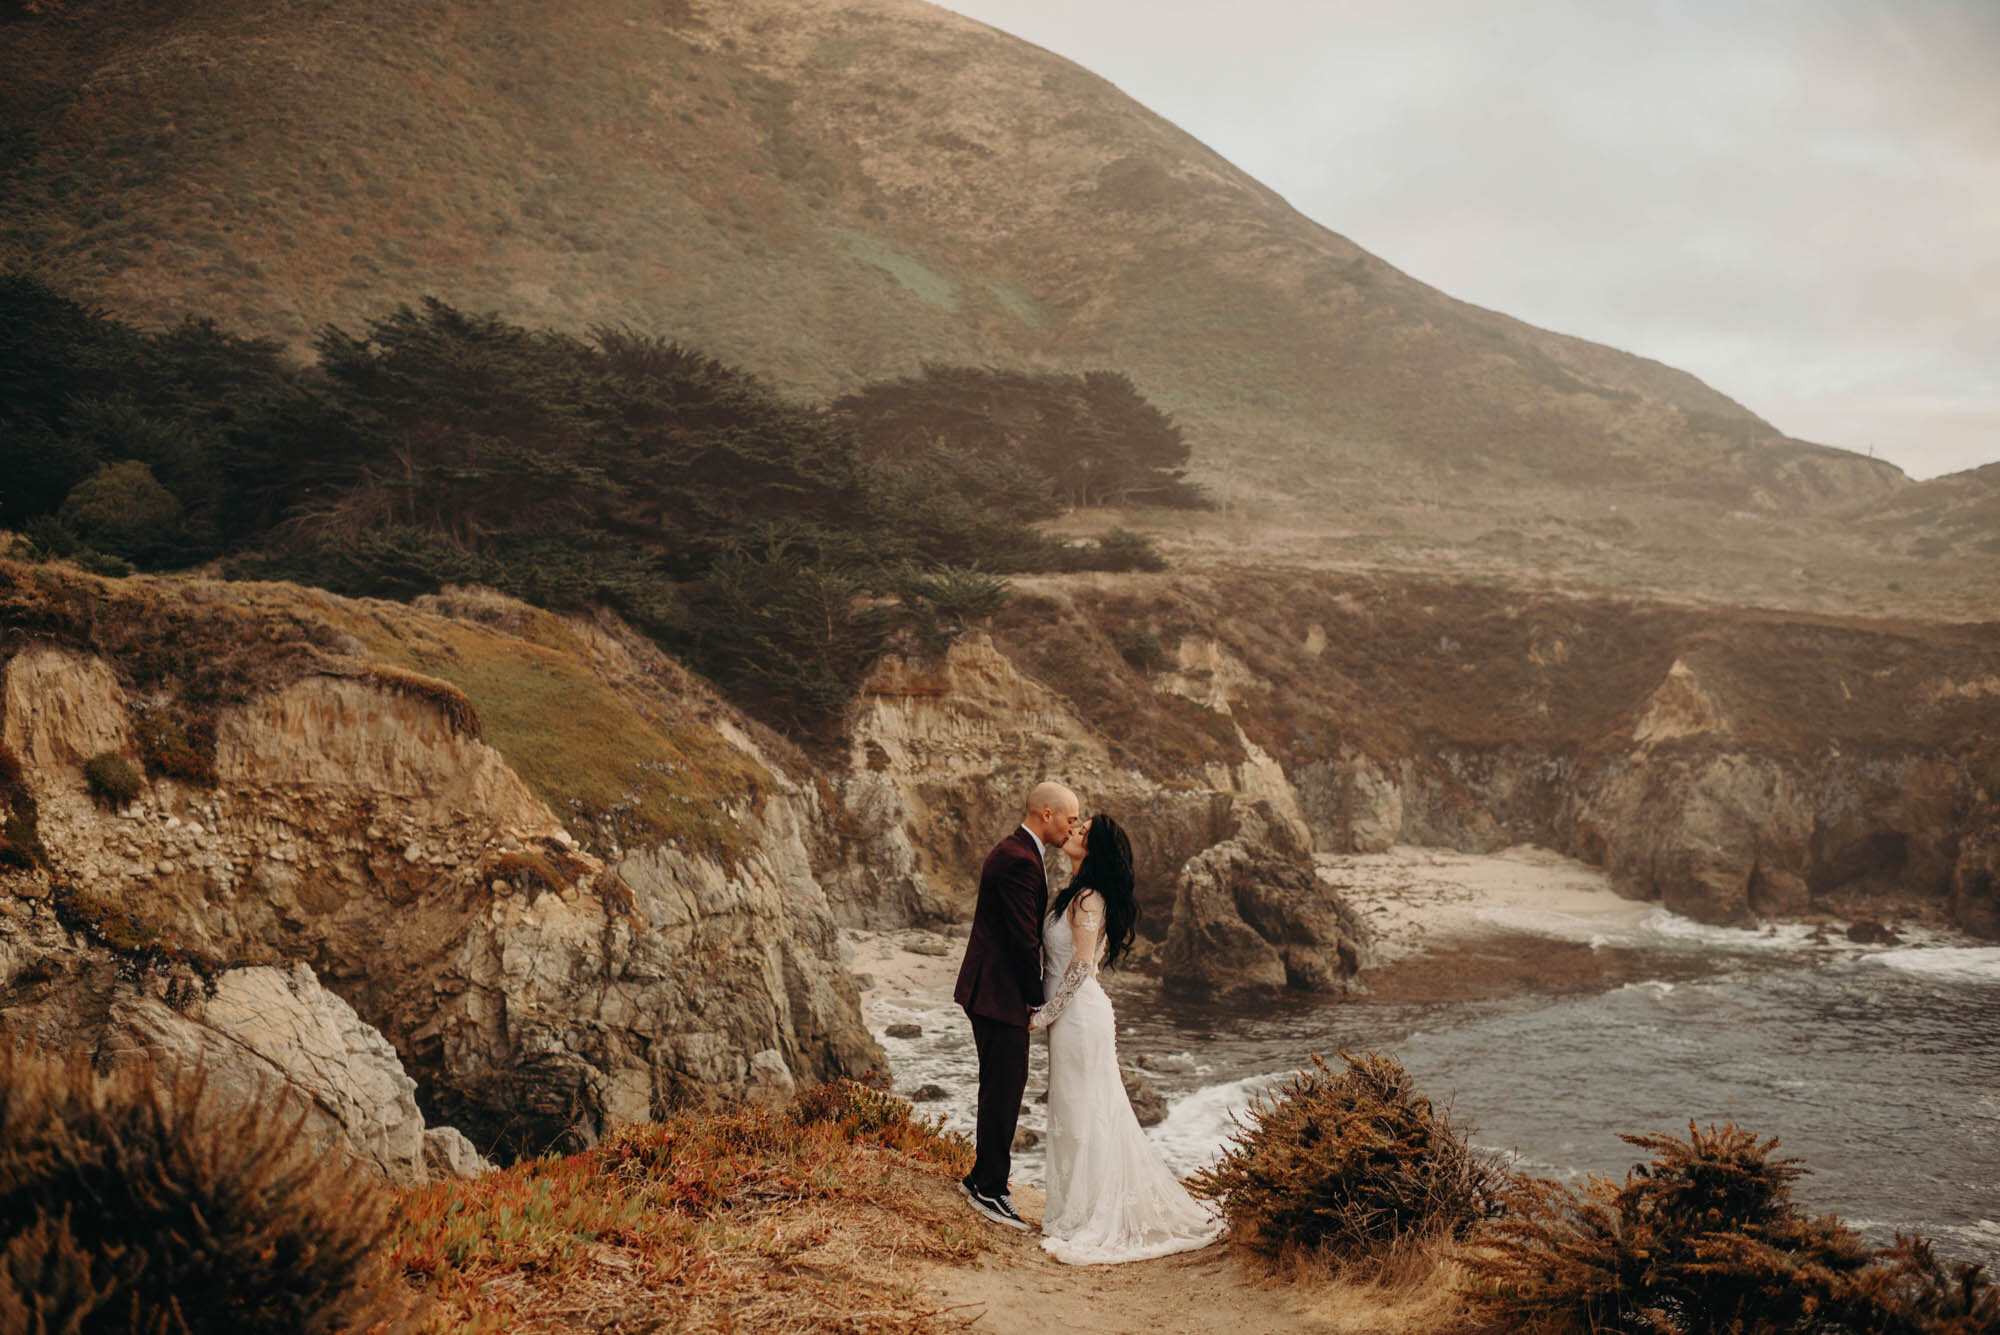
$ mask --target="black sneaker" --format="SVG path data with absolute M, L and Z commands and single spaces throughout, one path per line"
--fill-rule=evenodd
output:
M 997 1196 L 989 1195 L 961 1181 L 959 1185 L 962 1193 L 975 1210 L 992 1221 L 1013 1228 L 1025 1230 L 1029 1227 L 1016 1211 L 1009 1196 L 1003 1193 Z

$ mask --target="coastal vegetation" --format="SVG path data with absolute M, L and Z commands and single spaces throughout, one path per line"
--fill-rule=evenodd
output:
M 1362 1260 L 1399 1246 L 1459 1239 L 1494 1211 L 1501 1175 L 1468 1145 L 1465 1134 L 1430 1099 L 1418 1093 L 1408 1073 L 1392 1058 L 1369 1052 L 1358 1057 L 1342 1054 L 1344 1069 L 1337 1073 L 1320 1057 L 1275 1092 L 1253 1102 L 1218 1162 L 1195 1175 L 1190 1187 L 1221 1206 L 1237 1243 L 1270 1257 L 1306 1249 L 1344 1260 Z
M 927 1332 L 958 1328 L 964 1315 L 939 1308 L 919 1281 L 924 1266 L 1010 1263 L 950 1186 L 969 1167 L 970 1147 L 880 1088 L 843 1078 L 800 1091 L 787 1107 L 687 1108 L 661 1121 L 618 1128 L 590 1149 L 393 1193 L 301 1141 L 296 1125 L 214 1106 L 197 1072 L 169 1078 L 135 1067 L 113 1075 L 4 1049 L 0 1066 L 0 1218 L 11 1235 L 0 1263 L 0 1324 L 22 1330 L 434 1332 L 688 1330 Z M 1478 1154 L 1392 1058 L 1367 1053 L 1335 1071 L 1319 1060 L 1252 1110 L 1218 1164 L 1192 1180 L 1227 1212 L 1247 1283 L 1274 1273 L 1348 1301 L 1365 1291 L 1379 1330 L 1648 1335 L 1991 1335 L 2000 1329 L 2000 1291 L 1979 1267 L 1941 1261 L 1921 1238 L 1874 1249 L 1834 1216 L 1811 1216 L 1790 1195 L 1804 1167 L 1735 1125 L 1625 1138 L 1652 1157 L 1618 1183 L 1593 1178 L 1580 1190 L 1508 1170 Z M 86 1198 L 110 1207 L 79 1216 L 72 1202 Z
M 829 409 L 792 401 L 749 374 L 676 342 L 618 327 L 578 336 L 463 312 L 435 299 L 400 307 L 356 331 L 321 329 L 311 365 L 200 318 L 155 333 L 80 306 L 32 277 L 0 277 L 0 476 L 0 525 L 26 533 L 33 551 L 110 575 L 213 563 L 232 577 L 289 580 L 352 595 L 410 599 L 453 585 L 485 585 L 555 612 L 607 605 L 770 722 L 809 733 L 833 720 L 876 655 L 900 636 L 932 650 L 958 626 L 1003 607 L 1008 574 L 1067 569 L 1156 570 L 1162 563 L 1145 538 L 1124 529 L 1072 544 L 1045 537 L 1034 525 L 1063 507 L 1120 499 L 1183 507 L 1204 503 L 1184 476 L 1189 450 L 1178 427 L 1122 377 L 933 366 L 919 379 L 866 387 Z M 172 767 L 188 750 L 168 739 L 156 759 Z
M 402 1306 L 388 1285 L 385 1257 L 393 1201 L 371 1178 L 302 1137 L 299 1120 L 277 1117 L 259 1101 L 215 1098 L 200 1072 L 162 1073 L 141 1062 L 102 1077 L 82 1058 L 55 1061 L 0 1043 L 0 1266 L 0 1330 L 85 1335 L 270 1335 L 384 1328 Z

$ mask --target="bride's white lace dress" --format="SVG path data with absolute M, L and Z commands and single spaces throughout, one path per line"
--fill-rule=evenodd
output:
M 1103 947 L 1104 915 L 1099 896 L 1085 890 L 1062 916 L 1051 915 L 1044 928 L 1045 974 L 1055 985 L 1047 1004 L 1036 1012 L 1036 1027 L 1047 1026 L 1049 1055 L 1047 1182 L 1043 1248 L 1062 1261 L 1077 1264 L 1136 1261 L 1199 1248 L 1221 1237 L 1225 1223 L 1184 1189 L 1143 1133 L 1125 1092 L 1116 1053 L 1114 1013 L 1109 999 L 1096 978 Z

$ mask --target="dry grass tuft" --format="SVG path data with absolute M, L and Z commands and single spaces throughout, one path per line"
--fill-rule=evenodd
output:
M 1799 1160 L 1775 1157 L 1776 1139 L 1762 1140 L 1734 1124 L 1700 1129 L 1690 1124 L 1687 1140 L 1664 1134 L 1621 1137 L 1654 1156 L 1618 1182 L 1593 1176 L 1581 1193 L 1542 1179 L 1519 1179 L 1471 1263 L 1489 1311 L 1512 1326 L 1550 1335 L 1729 1333 L 1733 1335 L 1784 1335 L 1805 1330 L 1824 1335 L 1997 1335 L 2000 1331 L 2000 1290 L 1975 1266 L 1939 1264 L 1921 1239 L 1903 1239 L 1883 1252 L 1871 1249 L 1836 1216 L 1813 1216 L 1791 1198 L 1792 1183 L 1805 1171 Z
M 898 1276 L 910 1259 L 965 1260 L 980 1246 L 949 1186 L 970 1160 L 969 1146 L 909 1117 L 909 1104 L 844 1081 L 833 1088 L 805 1091 L 789 1115 L 751 1108 L 716 1114 L 684 1113 L 662 1123 L 623 1127 L 583 1154 L 529 1161 L 471 1182 L 441 1184 L 406 1193 L 390 1253 L 392 1264 L 435 1301 L 423 1328 L 429 1332 L 688 1331 L 834 1331 L 927 1332 L 950 1328 Z
M 364 672 L 365 679 L 386 690 L 431 704 L 442 712 L 455 735 L 477 740 L 482 738 L 482 727 L 478 712 L 464 692 L 449 682 L 408 670 L 380 664 L 371 664 Z
M 168 1076 L 142 1065 L 100 1078 L 80 1056 L 67 1062 L 0 1047 L 0 1270 L 0 1329 L 94 1334 L 127 1331 L 158 1335 L 292 1335 L 296 1332 L 387 1331 L 405 1309 L 377 1252 L 387 1226 L 388 1200 L 370 1180 L 300 1135 L 298 1122 L 274 1117 L 256 1099 L 228 1107 L 218 1102 L 198 1072 Z
M 1278 1261 L 1275 1275 L 1309 1294 L 1312 1315 L 1335 1335 L 1376 1335 L 1389 1330 L 1401 1335 L 1466 1335 L 1485 1326 L 1487 1316 L 1477 1300 L 1463 1245 L 1434 1237 L 1404 1239 L 1370 1258 L 1342 1263 L 1323 1254 L 1293 1254 Z

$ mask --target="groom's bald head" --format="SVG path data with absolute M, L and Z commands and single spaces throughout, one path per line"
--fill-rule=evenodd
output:
M 1060 845 L 1066 841 L 1080 814 L 1080 805 L 1076 794 L 1067 787 L 1054 781 L 1046 780 L 1037 784 L 1028 794 L 1022 823 L 1047 845 Z

